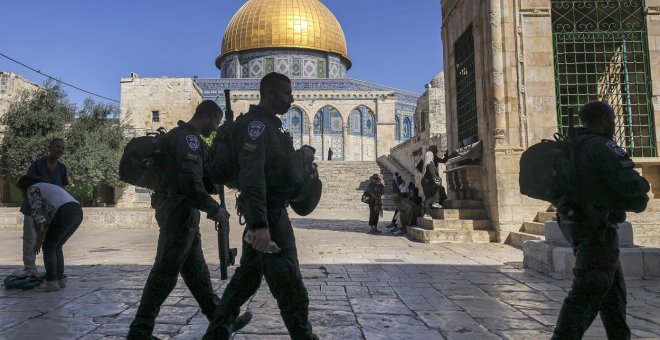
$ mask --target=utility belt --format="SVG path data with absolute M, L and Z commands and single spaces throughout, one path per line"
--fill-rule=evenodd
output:
M 248 203 L 240 194 L 236 198 L 236 210 L 239 217 L 239 225 L 245 225 L 246 223 L 245 219 L 246 207 Z M 283 199 L 267 198 L 267 210 L 276 209 L 284 209 L 289 206 L 289 202 Z

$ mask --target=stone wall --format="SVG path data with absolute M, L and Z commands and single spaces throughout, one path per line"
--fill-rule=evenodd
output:
M 500 234 L 500 241 L 506 240 L 509 232 L 519 230 L 523 221 L 532 221 L 537 211 L 545 211 L 548 204 L 520 196 L 518 184 L 518 163 L 521 152 L 528 146 L 552 135 L 556 130 L 556 113 L 554 97 L 554 71 L 552 61 L 553 56 L 549 6 L 549 1 L 508 1 L 493 0 L 480 2 L 468 1 L 454 1 L 443 4 L 443 39 L 445 59 L 446 98 L 456 98 L 454 42 L 472 25 L 474 43 L 478 122 L 478 135 L 483 147 L 483 154 L 481 162 L 481 195 L 488 210 L 491 223 Z M 456 101 L 451 99 L 447 104 L 448 143 L 450 150 L 458 148 Z
M 483 156 L 481 162 L 481 195 L 488 210 L 492 225 L 500 232 L 500 241 L 505 241 L 509 232 L 519 230 L 523 221 L 532 221 L 538 211 L 545 211 L 549 204 L 522 196 L 519 192 L 518 179 L 520 154 L 528 147 L 557 132 L 557 117 L 550 0 L 497 0 L 479 1 L 450 0 L 442 1 L 443 11 L 443 38 L 446 91 L 446 98 L 456 98 L 454 42 L 472 24 L 474 42 L 479 140 L 483 143 Z M 647 1 L 647 17 L 651 73 L 654 89 L 658 88 L 660 73 L 660 45 L 655 43 L 660 33 L 660 0 Z M 456 100 L 446 101 L 449 150 L 458 148 Z M 644 175 L 653 183 L 660 183 L 660 178 L 655 178 L 657 172 L 644 170 Z M 660 163 L 660 158 L 645 158 L 646 167 Z M 655 95 L 653 99 L 656 116 L 660 107 L 660 96 Z M 656 131 L 659 123 L 656 118 Z
M 160 127 L 164 127 L 168 130 L 175 126 L 179 120 L 188 121 L 192 116 L 197 106 L 202 100 L 202 92 L 194 82 L 192 78 L 141 78 L 134 75 L 128 78 L 121 78 L 120 84 L 121 90 L 121 98 L 120 109 L 122 117 L 135 127 L 138 134 L 142 134 L 143 131 L 153 131 Z M 153 112 L 158 112 L 158 121 L 154 121 Z

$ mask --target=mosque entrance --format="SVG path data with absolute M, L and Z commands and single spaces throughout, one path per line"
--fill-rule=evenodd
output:
M 349 132 L 347 144 L 351 147 L 347 147 L 345 151 L 347 155 L 346 159 L 361 161 L 376 161 L 376 140 L 375 142 L 376 122 L 375 115 L 372 110 L 365 106 L 359 106 L 352 110 L 348 120 L 348 132 Z
M 554 50 L 555 78 L 557 98 L 558 125 L 560 129 L 568 126 L 568 107 L 577 108 L 587 102 L 595 100 L 606 100 L 614 108 L 616 125 L 615 140 L 633 157 L 657 157 L 650 73 L 648 39 L 644 0 L 619 1 L 609 0 L 586 1 L 570 0 L 551 1 L 552 11 L 552 27 Z
M 325 106 L 316 113 L 314 120 L 314 137 L 313 146 L 317 151 L 315 157 L 318 160 L 327 160 L 329 149 L 332 149 L 332 160 L 344 160 L 343 122 L 340 112 L 335 108 L 331 106 Z

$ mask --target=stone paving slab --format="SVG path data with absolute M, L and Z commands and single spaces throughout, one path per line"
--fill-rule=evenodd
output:
M 321 339 L 546 339 L 550 337 L 562 302 L 572 282 L 522 269 L 522 252 L 508 245 L 496 244 L 422 244 L 386 234 L 368 235 L 365 211 L 335 212 L 317 212 L 304 218 L 294 218 L 302 274 L 310 296 L 310 320 Z M 0 339 L 123 339 L 135 314 L 145 281 L 154 258 L 158 231 L 151 229 L 130 229 L 102 230 L 88 227 L 77 231 L 64 248 L 68 286 L 60 291 L 45 293 L 0 289 Z M 180 278 L 176 287 L 161 309 L 154 334 L 162 339 L 200 339 L 209 324 Z M 660 339 L 660 280 L 628 280 L 628 319 L 634 339 Z M 232 339 L 289 339 L 276 304 L 265 282 L 243 309 L 254 313 L 253 321 Z M 21 266 L 20 230 L 8 230 L 0 241 L 0 274 L 5 275 Z M 205 220 L 202 226 L 203 247 L 210 268 L 215 289 L 221 294 L 226 283 L 219 279 L 216 236 L 212 224 Z M 606 337 L 601 321 L 597 318 L 584 339 L 602 339 Z M 232 220 L 231 244 L 238 245 L 241 231 L 236 221 Z M 381 225 L 382 230 L 392 216 L 388 211 Z

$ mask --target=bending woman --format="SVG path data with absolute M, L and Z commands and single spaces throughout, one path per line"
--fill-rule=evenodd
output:
M 37 242 L 33 252 L 38 253 L 41 247 L 43 251 L 44 265 L 46 272 L 46 280 L 39 286 L 33 289 L 37 291 L 55 291 L 66 286 L 66 278 L 64 274 L 64 260 L 62 248 L 65 243 L 81 224 L 83 217 L 83 212 L 80 204 L 72 196 L 59 186 L 47 183 L 42 178 L 30 176 L 22 176 L 17 184 L 30 205 L 37 236 Z

